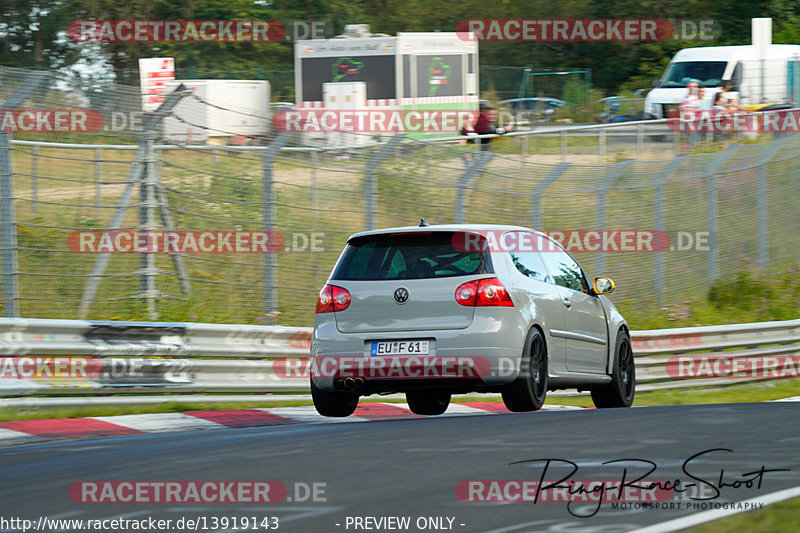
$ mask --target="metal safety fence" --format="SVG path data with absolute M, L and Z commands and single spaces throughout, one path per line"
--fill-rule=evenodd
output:
M 114 86 L 91 92 L 62 89 L 49 74 L 1 68 L 3 109 L 83 109 L 95 101 L 102 112 L 137 113 L 122 126 L 89 132 L 0 132 L 0 252 L 2 256 L 2 309 L 5 316 L 213 322 L 302 325 L 312 319 L 316 297 L 349 234 L 366 229 L 417 224 L 421 217 L 434 224 L 455 222 L 517 224 L 544 230 L 561 239 L 590 275 L 607 274 L 618 283 L 612 299 L 637 313 L 651 313 L 665 305 L 706 293 L 714 280 L 736 273 L 747 263 L 769 271 L 799 262 L 800 250 L 794 239 L 800 225 L 800 184 L 796 179 L 800 137 L 793 135 L 754 139 L 717 137 L 696 141 L 695 153 L 679 154 L 685 138 L 658 121 L 578 127 L 546 128 L 494 137 L 486 150 L 457 138 L 380 132 L 320 134 L 265 131 L 263 135 L 239 135 L 233 126 L 215 141 L 228 145 L 165 144 L 163 122 L 168 119 L 188 127 L 202 127 L 194 113 L 213 104 L 183 90 L 171 94 L 156 113 L 142 114 L 139 90 Z M 156 235 L 177 237 L 180 247 L 153 248 Z M 183 114 L 174 112 L 186 98 L 200 105 Z M 142 249 L 132 242 L 142 234 L 148 243 Z M 353 141 L 351 145 L 329 145 L 333 139 Z M 245 111 L 227 109 L 235 117 Z

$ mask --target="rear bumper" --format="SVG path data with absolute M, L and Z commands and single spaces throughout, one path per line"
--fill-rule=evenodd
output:
M 490 389 L 509 383 L 517 377 L 526 332 L 512 312 L 502 317 L 476 317 L 468 328 L 460 329 L 355 333 L 341 333 L 336 328 L 335 322 L 327 317 L 317 320 L 311 342 L 311 377 L 318 388 L 325 390 L 344 390 L 343 381 L 348 378 L 363 380 L 362 393 L 397 392 L 425 388 L 436 388 L 462 392 Z M 406 340 L 410 339 L 430 340 L 430 351 L 429 355 L 399 356 L 370 356 L 371 343 L 377 341 Z

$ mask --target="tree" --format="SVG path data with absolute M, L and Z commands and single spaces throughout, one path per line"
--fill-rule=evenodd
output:
M 0 65 L 9 66 L 47 69 L 57 65 L 73 62 L 78 58 L 74 48 L 65 37 L 65 31 L 70 17 L 68 0 L 39 1 L 35 0 L 5 0 L 0 7 Z

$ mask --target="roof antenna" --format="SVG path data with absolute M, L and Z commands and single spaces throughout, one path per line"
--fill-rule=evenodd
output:
M 431 225 L 427 222 L 426 222 L 424 218 L 421 218 L 421 219 L 420 223 L 418 227 L 427 227 Z

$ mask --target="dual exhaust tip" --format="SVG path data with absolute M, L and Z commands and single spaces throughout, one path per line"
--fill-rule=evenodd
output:
M 355 390 L 359 390 L 364 387 L 365 379 L 360 377 L 354 378 L 346 377 L 342 382 L 344 389 L 348 391 Z

